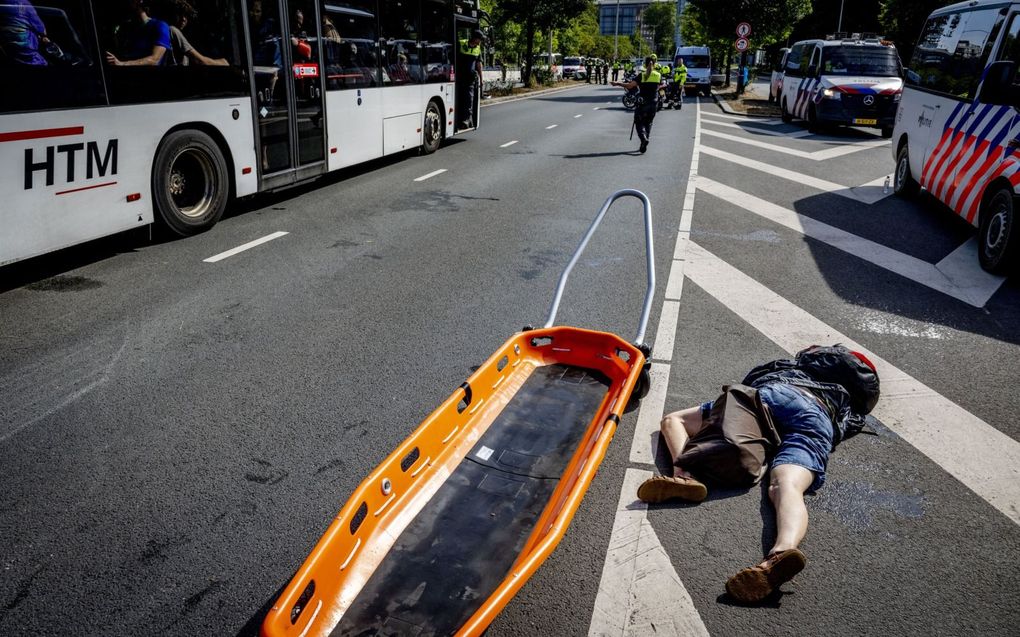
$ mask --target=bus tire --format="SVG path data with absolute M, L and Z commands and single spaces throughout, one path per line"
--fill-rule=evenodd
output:
M 425 111 L 423 125 L 423 137 L 422 150 L 424 154 L 430 154 L 438 150 L 442 143 L 444 137 L 443 116 L 438 105 L 435 101 L 430 101 Z
M 784 98 L 781 103 L 781 118 L 782 122 L 787 124 L 792 123 L 793 119 L 792 115 L 788 112 L 787 107 L 787 102 Z
M 1002 187 L 990 196 L 980 212 L 979 235 L 979 261 L 982 268 L 991 273 L 1004 274 L 1010 270 L 1017 257 L 1018 245 L 1020 241 L 1020 231 L 1017 227 L 1016 210 L 1016 200 L 1011 188 Z
M 163 224 L 172 232 L 181 236 L 189 236 L 209 229 L 221 218 L 229 197 L 230 181 L 226 162 L 217 143 L 206 133 L 191 129 L 183 129 L 168 134 L 157 151 L 153 165 L 152 182 L 154 208 Z
M 905 198 L 910 198 L 918 194 L 920 190 L 920 185 L 912 176 L 910 169 L 908 150 L 908 144 L 904 142 L 897 155 L 896 166 L 894 177 L 893 192 L 898 196 Z

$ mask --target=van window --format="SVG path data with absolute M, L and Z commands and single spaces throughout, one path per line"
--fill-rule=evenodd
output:
M 710 57 L 705 55 L 682 55 L 681 57 L 684 61 L 688 69 L 706 69 L 710 68 Z
M 795 77 L 801 77 L 806 69 L 801 69 L 801 56 L 806 46 L 802 44 L 795 44 L 787 55 L 786 69 L 786 74 Z
M 1004 16 L 998 8 L 993 8 L 939 15 L 928 20 L 922 32 L 911 63 L 911 71 L 908 75 L 908 83 L 919 88 L 948 95 L 962 99 L 970 99 L 974 96 L 994 40 Z
M 825 48 L 823 54 L 823 74 L 888 77 L 896 77 L 900 75 L 900 64 L 898 55 L 895 49 L 888 47 L 837 46 Z
M 817 74 L 817 69 L 820 64 L 820 56 L 821 58 L 820 48 L 816 47 L 813 51 L 811 55 L 809 63 L 808 68 L 815 67 Z
M 1020 14 L 1014 14 L 1012 17 L 998 55 L 996 60 L 1003 61 L 1009 61 L 1020 62 Z

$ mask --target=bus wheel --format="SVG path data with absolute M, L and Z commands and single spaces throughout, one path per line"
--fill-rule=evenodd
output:
M 994 193 L 980 213 L 979 240 L 979 260 L 983 269 L 992 273 L 1001 274 L 1006 273 L 1015 261 L 1019 242 L 1015 214 L 1016 204 L 1012 189 L 1005 187 Z
M 920 189 L 918 182 L 911 175 L 908 152 L 908 144 L 904 143 L 897 156 L 894 178 L 894 194 L 905 198 L 912 197 L 918 193 Z
M 783 98 L 781 105 L 781 116 L 782 122 L 789 124 L 793 121 L 792 115 L 788 112 L 787 107 L 787 101 Z
M 225 209 L 229 193 L 229 178 L 225 160 L 218 146 L 210 136 L 198 130 L 181 130 L 168 134 L 155 155 L 152 175 L 154 206 L 165 226 L 178 235 L 187 236 L 209 229 L 220 219 Z
M 428 105 L 424 116 L 423 131 L 423 140 L 422 149 L 425 154 L 430 154 L 439 149 L 443 139 L 443 118 L 439 108 L 435 102 L 431 101 Z

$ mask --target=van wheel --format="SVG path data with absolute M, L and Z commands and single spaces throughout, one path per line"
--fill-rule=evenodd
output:
M 904 143 L 897 156 L 895 173 L 894 178 L 894 193 L 901 197 L 907 198 L 915 196 L 920 191 L 920 185 L 912 176 L 910 169 L 908 150 L 908 144 Z
M 793 119 L 792 115 L 788 112 L 787 107 L 787 101 L 783 98 L 781 106 L 781 118 L 783 122 L 788 124 L 792 123 Z
M 1005 187 L 994 193 L 980 213 L 979 238 L 979 260 L 982 268 L 991 273 L 1003 274 L 1010 270 L 1016 258 L 1019 231 L 1016 226 L 1016 219 L 1015 215 L 1016 201 L 1011 188 Z
M 438 106 L 434 101 L 430 101 L 425 112 L 423 126 L 423 140 L 422 149 L 425 154 L 430 154 L 438 150 L 442 143 L 443 139 L 443 118 Z
M 163 223 L 170 231 L 182 236 L 189 236 L 209 229 L 222 217 L 229 195 L 229 177 L 226 162 L 218 146 L 210 136 L 198 130 L 179 130 L 169 134 L 158 149 L 153 163 L 152 188 L 155 209 Z
M 881 132 L 882 138 L 887 139 L 891 139 L 893 135 L 893 127 L 882 127 Z

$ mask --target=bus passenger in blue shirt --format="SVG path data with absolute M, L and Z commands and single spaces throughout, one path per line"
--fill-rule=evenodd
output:
M 32 3 L 27 0 L 10 0 L 2 3 L 0 7 L 0 52 L 17 64 L 47 66 L 47 60 L 39 53 L 40 45 L 48 42 L 45 25 L 38 15 Z
M 121 59 L 110 52 L 106 51 L 106 61 L 113 66 L 156 66 L 173 64 L 173 56 L 168 54 L 172 47 L 169 26 L 166 22 L 150 17 L 150 9 L 148 0 L 123 0 L 122 5 L 133 14 L 132 18 L 120 26 L 117 33 L 120 52 L 125 59 Z

